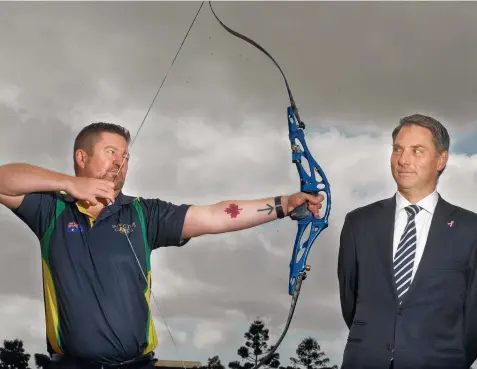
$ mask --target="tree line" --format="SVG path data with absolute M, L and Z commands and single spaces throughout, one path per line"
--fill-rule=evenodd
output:
M 311 337 L 304 337 L 295 350 L 296 356 L 289 358 L 289 364 L 282 365 L 280 355 L 277 351 L 266 361 L 262 367 L 267 369 L 338 369 L 337 365 L 331 366 L 329 359 L 323 351 L 315 338 Z M 247 332 L 244 335 L 245 343 L 236 351 L 240 359 L 229 362 L 228 369 L 251 369 L 274 348 L 269 345 L 269 330 L 261 319 L 257 319 L 251 323 Z M 15 339 L 13 340 L 4 340 L 3 347 L 0 347 L 0 369 L 30 369 L 29 364 L 31 356 L 24 348 L 22 339 Z M 207 364 L 196 369 L 226 369 L 225 365 L 221 362 L 219 355 L 207 359 Z M 49 355 L 38 353 L 34 353 L 34 360 L 35 364 L 38 369 L 47 369 L 50 360 Z
M 283 366 L 281 363 L 280 354 L 276 352 L 265 362 L 262 368 L 275 369 L 338 369 L 337 365 L 331 366 L 330 360 L 322 350 L 316 339 L 312 337 L 304 337 L 295 350 L 296 357 L 289 357 L 289 365 Z M 237 353 L 240 359 L 228 363 L 228 369 L 251 369 L 266 356 L 274 348 L 268 346 L 269 336 L 269 331 L 262 320 L 258 319 L 252 322 L 248 330 L 244 335 L 245 340 L 245 344 L 238 349 Z M 225 369 L 225 367 L 221 362 L 220 357 L 217 355 L 208 359 L 207 365 L 202 366 L 198 369 Z

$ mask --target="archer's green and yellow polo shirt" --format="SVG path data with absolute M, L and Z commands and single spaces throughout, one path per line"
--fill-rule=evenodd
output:
M 121 362 L 151 352 L 157 346 L 157 338 L 150 307 L 151 266 L 150 261 L 151 251 L 160 247 L 184 245 L 188 240 L 180 240 L 186 212 L 190 205 L 175 205 L 161 200 L 127 196 L 120 193 L 115 202 L 104 210 L 96 220 L 75 202 L 74 198 L 62 193 L 33 193 L 27 195 L 18 209 L 12 210 L 33 231 L 40 241 L 43 276 L 47 341 L 47 349 L 50 354 L 58 353 L 96 361 L 104 364 Z M 147 278 L 147 283 L 137 262 L 136 255 Z

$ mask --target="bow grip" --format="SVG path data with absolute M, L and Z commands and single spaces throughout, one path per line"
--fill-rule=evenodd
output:
M 289 215 L 289 217 L 293 220 L 301 220 L 306 218 L 309 216 L 313 216 L 312 212 L 308 209 L 308 201 L 291 211 Z
M 310 215 L 312 215 L 309 209 L 308 208 L 308 202 L 307 202 L 296 208 L 290 213 L 289 217 L 293 220 L 301 220 L 306 218 Z

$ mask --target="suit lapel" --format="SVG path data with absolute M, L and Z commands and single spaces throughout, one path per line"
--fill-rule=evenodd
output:
M 393 241 L 395 218 L 396 197 L 394 196 L 380 202 L 381 207 L 380 211 L 376 213 L 377 219 L 375 219 L 374 224 L 376 224 L 376 244 L 377 248 L 376 253 L 384 270 L 383 274 L 389 285 L 389 287 L 393 292 L 397 304 L 397 296 L 393 273 L 392 274 L 393 245 Z
M 408 300 L 413 292 L 418 286 L 420 280 L 427 270 L 431 269 L 440 255 L 440 246 L 448 244 L 448 238 L 452 234 L 449 230 L 448 223 L 451 215 L 455 210 L 454 206 L 442 199 L 440 194 L 438 200 L 432 219 L 426 243 L 417 271 L 412 282 L 409 290 L 404 297 L 402 305 Z

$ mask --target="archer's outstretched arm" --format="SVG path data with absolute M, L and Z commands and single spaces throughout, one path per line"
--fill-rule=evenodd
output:
M 350 214 L 347 214 L 345 219 L 340 238 L 340 243 L 338 259 L 338 277 L 340 297 L 342 315 L 347 326 L 350 327 L 353 321 L 355 312 L 358 287 L 358 269 L 356 249 L 352 224 L 350 220 Z
M 277 207 L 273 196 L 269 198 L 252 200 L 223 201 L 212 205 L 196 206 L 191 206 L 186 215 L 183 228 L 182 238 L 185 239 L 195 237 L 206 234 L 215 234 L 241 230 L 254 227 L 274 220 L 278 219 Z M 291 211 L 308 201 L 310 211 L 318 217 L 318 210 L 322 207 L 321 202 L 324 200 L 322 195 L 315 196 L 303 193 L 297 193 L 289 196 L 279 196 L 284 217 L 289 215 Z

